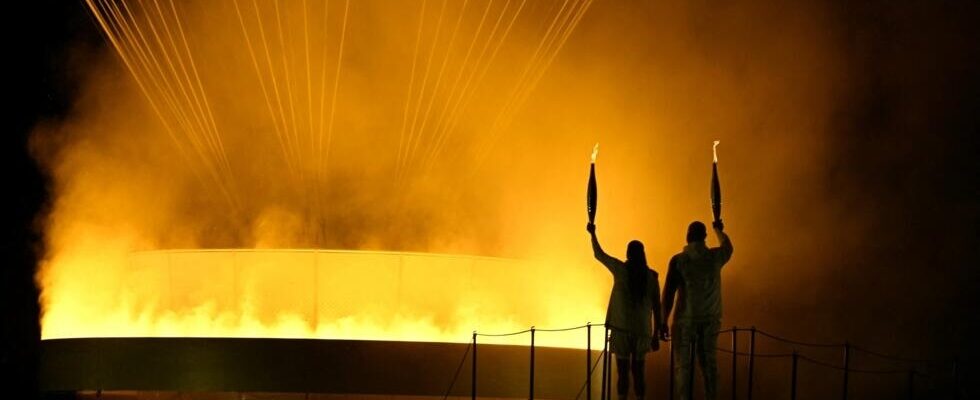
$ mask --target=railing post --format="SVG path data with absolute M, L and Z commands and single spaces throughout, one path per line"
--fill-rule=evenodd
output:
M 611 354 L 611 347 L 607 353 L 606 365 L 609 372 L 606 376 L 607 381 L 605 387 L 606 393 L 605 395 L 607 400 L 611 399 L 611 395 L 612 387 L 611 383 L 612 381 L 613 367 L 611 367 L 613 361 L 613 357 L 607 355 Z M 606 339 L 607 343 L 610 339 L 611 334 L 611 330 L 608 330 Z
M 474 331 L 472 337 L 472 357 L 471 380 L 471 400 L 476 400 L 477 396 L 477 333 L 478 332 Z
M 530 361 L 529 384 L 529 400 L 534 400 L 534 391 L 535 359 L 535 328 L 533 325 L 530 329 L 531 342 L 530 349 Z
M 798 358 L 798 354 L 795 349 L 792 354 L 792 367 L 791 390 L 791 400 L 795 400 L 797 391 L 797 378 Z
M 606 391 L 608 368 L 608 326 L 604 326 L 604 341 L 602 357 L 602 365 L 603 365 L 601 381 L 601 390 L 600 397 L 602 400 L 606 400 Z
M 587 358 L 586 369 L 586 400 L 591 400 L 592 388 L 592 374 L 591 345 L 591 322 L 587 322 L 586 326 L 587 332 L 587 349 L 586 354 Z
M 914 400 L 915 396 L 914 380 L 915 374 L 915 370 L 914 368 L 909 370 L 908 375 L 908 396 L 909 400 Z
M 732 400 L 737 400 L 737 353 L 738 349 L 737 344 L 737 338 L 738 328 L 735 326 L 733 326 L 732 331 L 732 395 Z
M 671 338 L 669 345 L 670 349 L 669 358 L 669 400 L 673 400 L 674 398 L 675 360 L 675 355 L 673 345 L 675 338 Z
M 752 400 L 753 386 L 754 367 L 755 349 L 755 344 L 756 330 L 755 326 L 751 326 L 750 347 L 750 355 L 748 367 L 748 392 L 747 399 Z
M 848 396 L 849 367 L 850 350 L 850 346 L 849 342 L 845 342 L 844 349 L 844 372 L 843 381 L 842 396 L 842 400 L 847 400 Z

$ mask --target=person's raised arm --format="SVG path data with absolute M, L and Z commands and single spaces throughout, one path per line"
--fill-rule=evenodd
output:
M 733 246 L 729 237 L 723 230 L 724 228 L 722 221 L 714 221 L 712 225 L 718 238 L 720 245 L 717 252 L 720 256 L 719 263 L 723 265 L 730 259 L 733 253 Z
M 617 264 L 618 260 L 604 252 L 597 238 L 595 225 L 590 222 L 587 226 L 587 231 L 590 233 L 592 246 L 595 258 L 608 269 L 612 270 L 613 266 Z

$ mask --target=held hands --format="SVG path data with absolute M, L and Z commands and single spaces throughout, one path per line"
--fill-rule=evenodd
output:
M 719 231 L 723 231 L 724 227 L 724 225 L 722 221 L 720 220 L 715 220 L 717 221 L 713 221 L 712 224 L 713 228 Z
M 663 324 L 657 324 L 654 329 L 654 333 L 651 339 L 651 347 L 652 351 L 658 351 L 660 347 L 660 342 L 665 340 L 665 343 L 669 339 L 667 326 L 664 322 Z
M 591 223 L 587 223 L 586 229 L 590 234 L 594 235 L 596 230 L 596 228 L 595 224 Z

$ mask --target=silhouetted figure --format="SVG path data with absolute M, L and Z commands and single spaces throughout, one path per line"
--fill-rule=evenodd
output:
M 730 258 L 733 252 L 731 241 L 723 231 L 722 221 L 714 221 L 713 226 L 720 242 L 720 247 L 708 248 L 705 243 L 706 229 L 703 223 L 696 221 L 688 225 L 687 244 L 682 252 L 670 258 L 664 290 L 664 316 L 669 317 L 673 307 L 675 291 L 679 293 L 678 305 L 671 328 L 673 355 L 675 359 L 675 399 L 684 400 L 689 398 L 689 382 L 693 361 L 691 355 L 693 344 L 698 362 L 701 366 L 707 400 L 717 399 L 717 376 L 716 345 L 722 311 L 721 298 L 721 269 Z
M 625 262 L 610 256 L 602 250 L 595 233 L 595 225 L 590 223 L 586 227 L 591 236 L 592 246 L 596 258 L 612 273 L 614 280 L 606 315 L 606 325 L 611 328 L 610 351 L 615 355 L 618 374 L 617 391 L 620 399 L 626 399 L 628 395 L 630 370 L 632 372 L 636 399 L 643 399 L 645 394 L 644 368 L 646 352 L 659 350 L 659 332 L 667 327 L 661 314 L 658 274 L 648 267 L 643 244 L 635 240 L 629 242 L 627 249 L 627 258 Z

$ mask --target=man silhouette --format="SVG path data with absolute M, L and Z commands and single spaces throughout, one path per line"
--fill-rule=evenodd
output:
M 706 229 L 703 223 L 696 221 L 689 225 L 687 233 L 687 243 L 682 252 L 672 257 L 669 263 L 663 294 L 664 316 L 669 317 L 673 307 L 675 292 L 678 296 L 678 306 L 671 325 L 672 351 L 674 359 L 675 399 L 690 400 L 690 378 L 693 372 L 692 345 L 702 372 L 707 400 L 717 399 L 717 375 L 716 344 L 722 311 L 721 302 L 721 269 L 730 258 L 733 252 L 731 241 L 723 231 L 721 220 L 713 222 L 713 226 L 721 247 L 709 248 L 705 245 Z
M 642 400 L 645 396 L 645 358 L 647 351 L 658 351 L 660 333 L 665 327 L 661 313 L 658 274 L 647 265 L 644 247 L 640 241 L 634 240 L 628 243 L 626 262 L 622 261 L 605 253 L 600 245 L 595 232 L 595 224 L 589 223 L 586 230 L 590 233 L 595 258 L 612 273 L 614 281 L 606 314 L 606 325 L 611 330 L 610 339 L 610 352 L 615 354 L 618 375 L 617 392 L 619 399 L 625 400 L 628 396 L 630 371 L 632 373 L 636 400 Z

